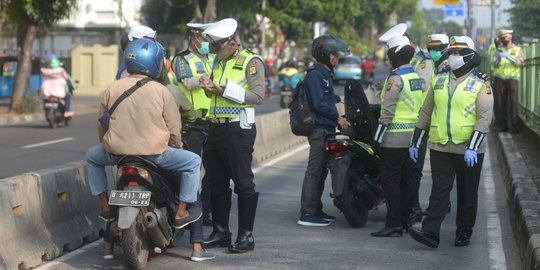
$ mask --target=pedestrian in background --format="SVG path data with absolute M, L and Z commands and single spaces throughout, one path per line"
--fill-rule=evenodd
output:
M 309 68 L 305 77 L 306 89 L 306 93 L 310 109 L 315 113 L 315 126 L 313 131 L 308 137 L 308 141 L 310 145 L 309 158 L 302 186 L 300 218 L 297 222 L 298 225 L 309 226 L 329 226 L 336 218 L 322 211 L 323 206 L 321 199 L 324 188 L 324 182 L 327 176 L 328 172 L 326 165 L 326 136 L 335 132 L 337 125 L 346 132 L 350 125 L 345 118 L 341 117 L 338 113 L 335 102 L 332 76 L 334 68 L 338 65 L 340 56 L 344 56 L 349 54 L 349 48 L 342 40 L 330 35 L 322 35 L 313 40 L 311 47 L 311 51 L 312 55 L 316 61 L 311 69 Z
M 450 39 L 449 48 L 449 65 L 451 72 L 440 73 L 434 77 L 420 114 L 412 140 L 412 144 L 409 150 L 411 159 L 415 161 L 418 159 L 418 149 L 424 136 L 429 132 L 429 143 L 432 177 L 433 181 L 429 204 L 429 212 L 422 222 L 421 230 L 414 228 L 408 231 L 412 238 L 417 241 L 432 248 L 437 248 L 440 240 L 440 227 L 447 213 L 453 182 L 457 177 L 457 202 L 456 229 L 454 243 L 457 247 L 469 245 L 476 219 L 478 200 L 478 189 L 484 154 L 486 147 L 484 140 L 488 132 L 492 115 L 493 97 L 490 85 L 487 76 L 478 72 L 476 68 L 480 65 L 481 59 L 480 55 L 476 52 L 473 40 L 466 36 L 455 36 Z
M 501 43 L 494 55 L 493 64 L 493 75 L 495 78 L 495 93 L 496 99 L 495 110 L 496 130 L 503 132 L 511 131 L 513 134 L 519 133 L 518 125 L 519 121 L 519 109 L 518 90 L 520 75 L 520 67 L 523 62 L 523 52 L 521 48 L 513 43 L 512 34 L 514 30 L 506 30 L 502 29 L 497 32 Z

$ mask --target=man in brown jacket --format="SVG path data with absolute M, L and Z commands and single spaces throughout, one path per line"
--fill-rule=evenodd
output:
M 174 100 L 167 88 L 157 81 L 149 81 L 121 102 L 111 116 L 108 131 L 98 123 L 98 131 L 100 143 L 87 151 L 86 158 L 88 169 L 89 183 L 92 194 L 98 196 L 102 204 L 101 218 L 109 221 L 113 218 L 108 201 L 105 166 L 116 164 L 123 155 L 135 155 L 142 156 L 160 168 L 174 172 L 180 183 L 179 203 L 174 222 L 174 227 L 180 229 L 200 218 L 202 209 L 192 208 L 188 211 L 185 205 L 196 201 L 199 181 L 201 160 L 199 156 L 188 151 L 181 149 L 181 120 L 179 112 Z M 99 116 L 103 115 L 124 92 L 141 80 L 148 77 L 154 79 L 158 77 L 161 71 L 164 53 L 163 47 L 158 42 L 148 39 L 140 39 L 131 42 L 125 50 L 126 66 L 128 71 L 131 75 L 114 82 L 106 89 L 101 102 Z

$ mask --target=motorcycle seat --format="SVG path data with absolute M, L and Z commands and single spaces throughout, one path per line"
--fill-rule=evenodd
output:
M 122 156 L 118 162 L 117 163 L 117 167 L 119 167 L 123 165 L 132 164 L 136 166 L 140 166 L 146 168 L 152 169 L 154 170 L 158 170 L 158 167 L 152 162 L 140 156 L 132 155 L 125 155 L 127 156 Z

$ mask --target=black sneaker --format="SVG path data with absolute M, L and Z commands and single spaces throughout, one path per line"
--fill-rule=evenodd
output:
M 300 218 L 297 222 L 298 225 L 307 226 L 328 226 L 332 223 L 328 221 L 323 219 L 316 215 L 308 214 L 302 214 Z
M 335 221 L 336 219 L 336 217 L 334 216 L 332 216 L 322 211 L 317 215 L 317 216 L 323 219 L 324 220 L 331 222 Z
M 189 214 L 189 215 L 183 218 L 175 218 L 173 222 L 173 227 L 177 229 L 181 229 L 190 224 L 196 221 L 201 218 L 202 214 L 202 210 L 199 208 L 192 208 L 188 210 Z

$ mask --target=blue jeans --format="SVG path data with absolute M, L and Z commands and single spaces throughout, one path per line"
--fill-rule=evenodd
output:
M 178 175 L 177 180 L 180 184 L 179 200 L 184 202 L 191 203 L 197 201 L 197 196 L 199 183 L 201 158 L 197 155 L 186 150 L 169 147 L 160 155 L 156 155 L 144 156 L 144 158 L 152 162 L 160 168 L 174 172 L 174 175 Z M 107 191 L 107 180 L 105 170 L 105 166 L 115 165 L 121 157 L 106 152 L 100 143 L 87 151 L 86 156 L 86 161 L 88 170 L 89 184 L 92 195 L 95 196 Z

